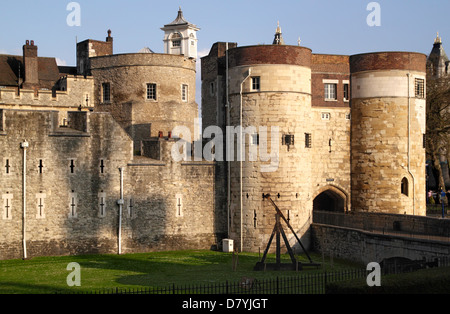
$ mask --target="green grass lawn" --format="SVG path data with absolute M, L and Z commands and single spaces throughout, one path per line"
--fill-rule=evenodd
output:
M 236 270 L 232 269 L 233 254 L 214 251 L 177 251 L 175 252 L 162 252 L 116 255 L 95 255 L 52 257 L 42 257 L 25 260 L 18 260 L 0 261 L 0 294 L 45 294 L 59 292 L 63 293 L 74 292 L 90 292 L 95 290 L 119 288 L 124 289 L 130 288 L 135 289 L 153 287 L 167 287 L 173 284 L 178 285 L 211 284 L 209 283 L 237 282 L 243 277 L 249 277 L 258 279 L 273 278 L 279 276 L 290 276 L 302 274 L 353 268 L 362 268 L 363 266 L 340 260 L 327 258 L 323 261 L 321 255 L 310 254 L 314 261 L 323 264 L 320 268 L 308 268 L 300 272 L 290 271 L 253 271 L 253 267 L 259 259 L 259 253 L 239 253 L 238 258 L 238 265 Z M 71 271 L 67 269 L 67 265 L 72 262 L 77 262 L 81 268 L 81 287 L 69 287 L 66 280 Z M 273 263 L 275 259 L 274 255 L 269 255 L 266 263 Z M 289 255 L 283 255 L 283 262 L 290 262 Z M 299 256 L 299 261 L 307 262 L 306 257 Z

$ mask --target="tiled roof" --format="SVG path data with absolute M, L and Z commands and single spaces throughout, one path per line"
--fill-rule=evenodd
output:
M 19 68 L 20 70 L 20 78 L 23 80 L 25 74 L 22 56 L 0 55 L 0 85 L 5 86 L 17 86 L 19 77 Z M 57 65 L 55 58 L 38 57 L 38 69 L 39 87 L 51 89 L 54 85 L 56 81 L 60 78 L 60 72 Z

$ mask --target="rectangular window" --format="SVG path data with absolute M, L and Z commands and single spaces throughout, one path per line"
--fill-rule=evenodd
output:
M 152 84 L 147 84 L 147 100 L 157 100 L 157 88 L 156 84 L 150 83 Z
M 255 91 L 259 91 L 260 89 L 260 77 L 252 77 L 252 90 Z
M 254 145 L 259 145 L 259 134 L 252 134 L 251 137 L 251 144 Z
M 349 84 L 344 84 L 344 101 L 349 101 Z
M 416 98 L 424 98 L 425 94 L 425 84 L 424 79 L 415 79 L 415 94 Z
M 305 148 L 311 148 L 312 146 L 312 135 L 309 133 L 305 133 Z
M 294 145 L 294 135 L 292 134 L 285 134 L 283 137 L 283 144 L 289 146 Z
M 215 84 L 216 83 L 212 82 L 210 84 L 210 95 L 213 96 L 215 95 Z
M 188 85 L 184 84 L 182 86 L 182 101 L 187 102 L 188 100 Z
M 103 102 L 110 102 L 111 98 L 111 96 L 110 91 L 111 93 L 110 87 L 110 83 L 103 83 L 102 86 L 102 96 Z
M 321 119 L 324 120 L 330 120 L 331 115 L 329 114 L 331 113 L 321 113 Z
M 337 100 L 337 92 L 336 94 L 337 88 L 337 84 L 333 84 L 327 83 L 325 85 L 325 100 Z
M 172 47 L 180 47 L 181 45 L 181 41 L 179 40 L 175 40 L 173 41 L 172 42 Z

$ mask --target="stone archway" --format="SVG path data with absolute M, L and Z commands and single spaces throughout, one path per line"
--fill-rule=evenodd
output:
M 344 212 L 348 211 L 348 197 L 344 192 L 337 188 L 333 186 L 327 186 L 320 190 L 316 195 L 313 201 L 313 210 L 339 212 Z

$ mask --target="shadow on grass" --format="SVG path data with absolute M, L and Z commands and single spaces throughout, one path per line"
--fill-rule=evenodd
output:
M 293 276 L 311 272 L 306 270 L 300 272 L 290 271 L 254 271 L 253 268 L 260 259 L 259 254 L 246 253 L 234 254 L 212 251 L 178 251 L 176 252 L 164 252 L 108 256 L 104 258 L 98 258 L 91 261 L 87 260 L 79 262 L 83 269 L 106 269 L 119 271 L 115 279 L 116 283 L 125 286 L 156 287 L 166 287 L 170 285 L 183 285 L 222 283 L 226 281 L 238 281 L 245 277 L 261 279 L 272 278 L 279 276 Z M 282 262 L 290 263 L 289 255 L 282 255 Z M 268 262 L 275 262 L 274 256 L 268 256 Z M 232 268 L 234 262 L 236 267 Z
M 159 252 L 116 255 L 91 255 L 39 258 L 23 261 L 8 261 L 0 264 L 0 271 L 3 266 L 2 280 L 0 279 L 0 293 L 36 294 L 53 293 L 89 293 L 97 291 L 118 288 L 122 289 L 168 287 L 175 285 L 179 287 L 191 285 L 204 285 L 231 282 L 238 282 L 244 277 L 259 279 L 266 279 L 287 276 L 294 276 L 324 271 L 322 269 L 316 270 L 305 270 L 300 272 L 290 271 L 253 271 L 253 267 L 261 259 L 256 253 L 241 253 L 233 258 L 233 254 L 215 251 L 177 251 L 175 252 Z M 81 287 L 67 287 L 66 278 L 71 272 L 65 268 L 71 261 L 79 264 L 81 268 Z M 282 255 L 283 262 L 289 262 L 289 255 Z M 274 255 L 269 255 L 267 262 L 274 262 Z M 339 267 L 349 269 L 349 264 L 341 263 Z M 237 260 L 237 267 L 233 270 L 233 262 Z M 335 266 L 339 264 L 336 260 Z

